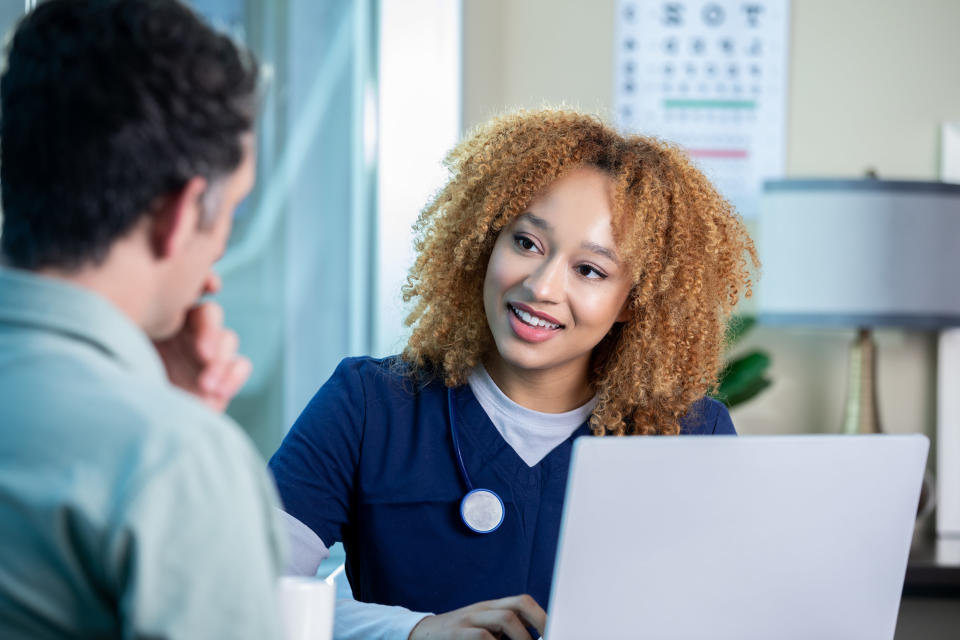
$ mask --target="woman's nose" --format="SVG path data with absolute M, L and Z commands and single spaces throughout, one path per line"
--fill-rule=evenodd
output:
M 543 260 L 534 272 L 529 275 L 524 282 L 524 287 L 528 289 L 535 300 L 546 302 L 558 302 L 562 300 L 565 283 L 566 271 L 560 260 L 554 259 Z

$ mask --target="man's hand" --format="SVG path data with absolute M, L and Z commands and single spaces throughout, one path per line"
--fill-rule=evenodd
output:
M 196 396 L 216 411 L 222 412 L 248 379 L 252 370 L 252 362 L 237 353 L 238 338 L 235 332 L 223 326 L 223 309 L 214 302 L 206 302 L 191 308 L 188 312 L 183 326 L 177 334 L 165 340 L 154 343 L 163 361 L 169 380 L 176 386 Z
M 458 640 L 492 640 L 496 638 L 508 638 L 512 640 L 533 640 L 525 627 L 535 627 L 542 636 L 546 623 L 546 613 L 530 595 L 520 595 L 501 599 L 481 602 L 440 615 L 426 617 L 417 624 L 410 633 L 408 640 L 447 639 Z

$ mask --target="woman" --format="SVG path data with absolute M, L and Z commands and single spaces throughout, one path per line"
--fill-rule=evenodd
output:
M 582 435 L 654 435 L 736 433 L 724 406 L 704 396 L 717 381 L 727 318 L 742 293 L 750 294 L 747 257 L 756 264 L 756 253 L 739 217 L 681 151 L 667 144 L 639 136 L 624 137 L 592 117 L 562 110 L 503 116 L 477 131 L 449 154 L 450 180 L 423 212 L 415 228 L 417 256 L 404 289 L 404 299 L 415 303 L 407 322 L 414 330 L 402 355 L 389 359 L 347 358 L 308 405 L 270 462 L 295 536 L 295 562 L 308 574 L 332 543 L 343 540 L 357 615 L 338 612 L 338 636 L 363 627 L 368 636 L 411 638 L 455 635 L 456 630 L 478 629 L 516 639 L 529 637 L 523 626 L 543 631 L 572 441 Z M 497 493 L 469 494 L 476 487 Z

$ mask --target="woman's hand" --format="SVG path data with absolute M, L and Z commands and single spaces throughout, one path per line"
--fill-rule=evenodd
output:
M 414 627 L 407 640 L 449 639 L 464 640 L 492 640 L 496 638 L 508 638 L 512 640 L 533 640 L 525 628 L 534 626 L 542 637 L 546 623 L 546 613 L 532 597 L 527 594 L 481 602 L 446 613 L 425 618 Z

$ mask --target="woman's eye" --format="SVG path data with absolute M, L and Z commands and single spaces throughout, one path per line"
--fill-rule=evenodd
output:
M 536 251 L 537 247 L 535 243 L 529 238 L 522 235 L 518 235 L 514 237 L 515 245 L 519 248 L 524 251 Z
M 583 265 L 579 265 L 574 269 L 582 276 L 589 279 L 603 279 L 608 276 L 590 265 Z

